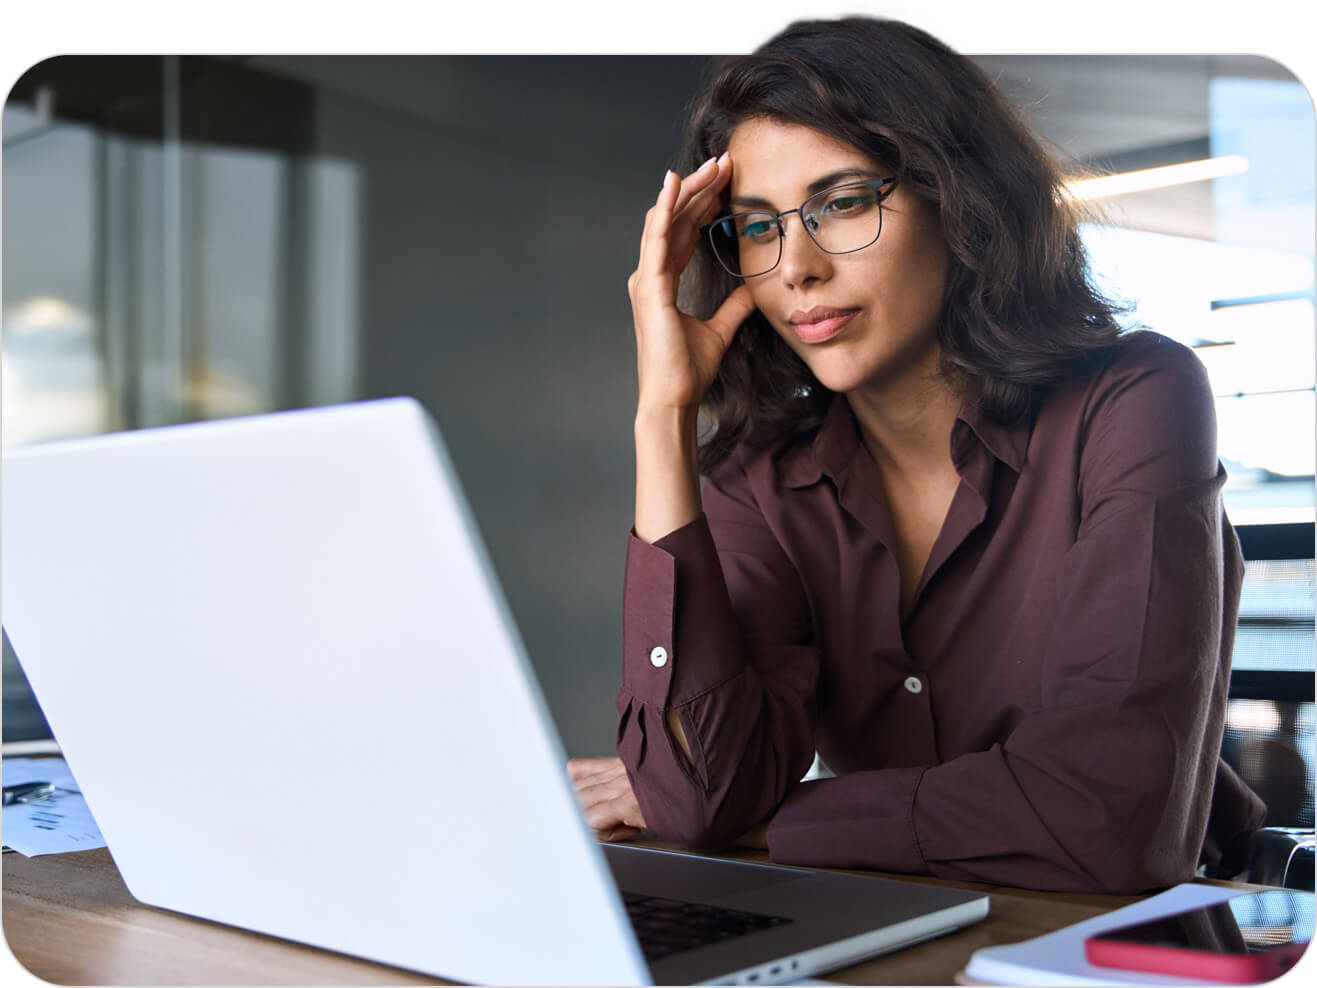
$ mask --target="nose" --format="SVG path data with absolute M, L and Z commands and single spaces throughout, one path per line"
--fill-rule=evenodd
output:
M 781 259 L 778 270 L 785 285 L 792 288 L 800 287 L 814 280 L 826 280 L 831 274 L 831 256 L 818 247 L 804 228 L 804 221 L 798 212 L 781 217 L 783 242 Z

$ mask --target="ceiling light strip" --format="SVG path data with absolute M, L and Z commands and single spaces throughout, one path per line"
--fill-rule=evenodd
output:
M 1085 200 L 1118 195 L 1242 174 L 1250 167 L 1247 159 L 1238 155 L 1228 155 L 1195 161 L 1067 182 L 1065 187 L 1072 199 Z

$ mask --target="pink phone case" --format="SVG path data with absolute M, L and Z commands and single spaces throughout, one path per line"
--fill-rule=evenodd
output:
M 1243 954 L 1231 954 L 1126 941 L 1090 938 L 1085 941 L 1085 954 L 1088 961 L 1100 966 L 1176 975 L 1210 981 L 1237 983 L 1258 983 L 1276 978 L 1292 967 L 1309 945 L 1305 942 L 1293 943 L 1272 950 Z

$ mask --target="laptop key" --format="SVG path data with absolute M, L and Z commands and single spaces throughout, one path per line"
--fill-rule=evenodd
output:
M 722 908 L 703 903 L 695 903 L 624 892 L 623 899 L 643 952 L 648 960 L 654 961 L 673 954 L 706 946 L 792 922 L 789 918 Z

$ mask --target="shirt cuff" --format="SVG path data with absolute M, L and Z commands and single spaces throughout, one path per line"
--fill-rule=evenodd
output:
M 702 516 L 651 544 L 636 537 L 633 530 L 629 538 L 623 597 L 623 688 L 648 706 L 679 707 L 725 684 L 746 670 L 746 661 L 739 627 L 732 610 L 718 554 L 706 517 Z
M 787 797 L 768 826 L 767 837 L 771 860 L 779 863 L 815 867 L 861 868 L 906 873 L 925 873 L 929 870 L 920 848 L 914 825 L 915 795 L 926 766 L 850 773 L 839 777 L 801 783 Z
M 639 539 L 632 530 L 629 536 L 623 590 L 623 688 L 645 704 L 660 708 L 665 707 L 671 679 L 676 580 L 676 562 L 672 555 L 663 549 Z

